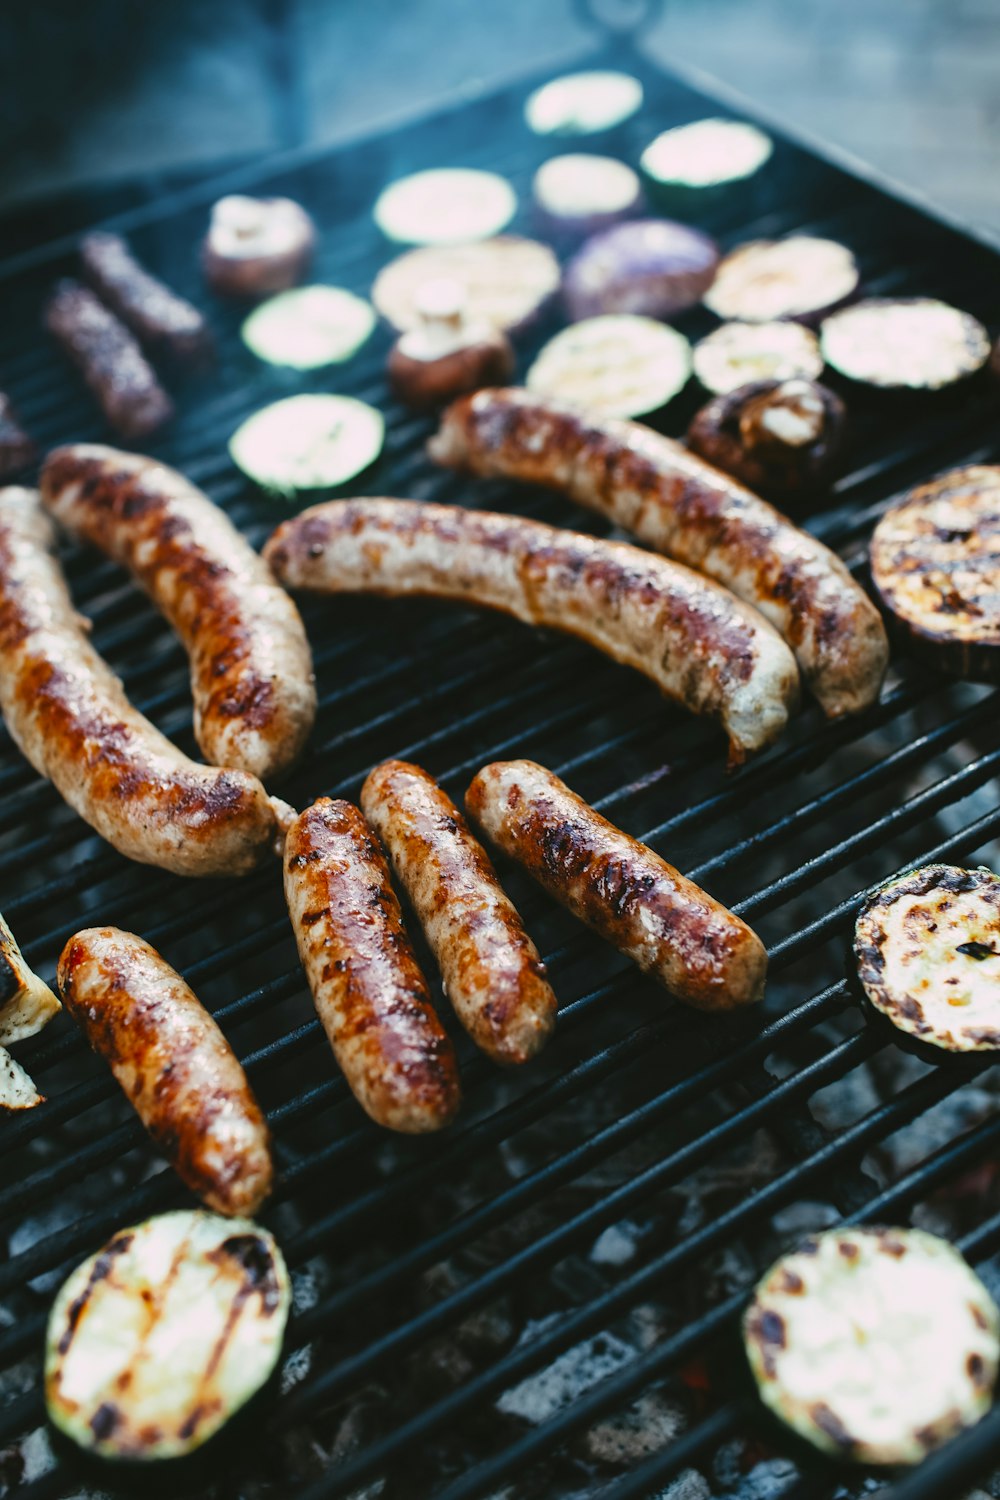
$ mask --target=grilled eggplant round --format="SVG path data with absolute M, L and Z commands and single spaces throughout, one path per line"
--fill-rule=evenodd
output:
M 1000 467 L 976 465 L 960 468 L 915 489 L 886 513 L 874 530 L 870 545 L 871 576 L 880 599 L 906 643 L 938 669 L 971 680 L 1000 683 Z
M 693 353 L 694 371 L 699 382 L 708 390 L 716 394 L 724 394 L 757 380 L 784 380 L 796 377 L 815 380 L 823 371 L 823 361 L 816 333 L 800 324 L 786 320 L 760 323 L 732 322 L 723 324 L 696 344 Z
M 867 298 L 826 318 L 821 328 L 821 347 L 827 363 L 852 380 L 887 390 L 937 391 L 977 373 L 990 357 L 990 340 L 982 324 L 971 315 L 933 298 L 914 297 L 897 299 Z
M 852 947 L 857 979 L 863 1001 L 880 1018 L 886 1018 L 924 1056 L 940 1062 L 943 1052 L 962 1055 L 1000 1051 L 1000 879 L 987 868 L 968 869 L 941 864 L 918 868 L 890 882 L 867 899 L 857 919 Z
M 712 282 L 720 256 L 714 241 L 700 231 L 669 220 L 644 219 L 621 223 L 592 236 L 569 261 L 563 273 L 562 293 L 568 316 L 573 321 L 607 314 L 636 314 L 664 320 L 697 303 Z
M 779 241 L 753 241 L 737 247 L 723 259 L 703 303 L 721 319 L 755 322 L 778 320 L 816 321 L 853 296 L 859 283 L 858 267 L 850 250 L 833 240 L 798 234 Z
M 180 1458 L 204 1444 L 266 1383 L 278 1360 L 290 1303 L 290 1283 L 281 1252 L 271 1235 L 250 1221 L 224 1218 L 200 1211 L 178 1211 L 153 1218 L 115 1234 L 102 1250 L 76 1268 L 58 1293 L 48 1321 L 44 1393 L 51 1422 L 83 1449 L 106 1459 L 144 1461 Z
M 804 379 L 757 381 L 714 398 L 695 414 L 688 431 L 688 445 L 698 454 L 765 497 L 794 499 L 826 486 L 836 469 L 843 445 L 847 410 L 838 396 L 823 385 Z
M 744 1344 L 761 1399 L 775 1414 L 814 1446 L 837 1457 L 870 1465 L 915 1464 L 984 1414 L 990 1404 L 1000 1350 L 1000 1315 L 985 1287 L 953 1246 L 921 1230 L 889 1228 L 843 1228 L 806 1240 L 798 1250 L 779 1259 L 759 1282 L 743 1322 Z

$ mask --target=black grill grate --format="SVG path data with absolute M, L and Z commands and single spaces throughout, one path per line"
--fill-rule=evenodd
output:
M 842 942 L 863 888 L 918 858 L 981 858 L 999 834 L 996 695 L 898 666 L 878 706 L 862 719 L 829 727 L 808 707 L 779 748 L 727 781 L 720 741 L 659 701 L 649 685 L 572 644 L 441 606 L 340 600 L 307 608 L 322 701 L 312 748 L 284 793 L 298 805 L 321 793 L 355 796 L 368 766 L 389 754 L 423 761 L 458 797 L 480 763 L 510 753 L 538 758 L 750 919 L 769 942 L 773 979 L 764 1017 L 706 1018 L 676 1009 L 507 868 L 508 885 L 548 960 L 562 1005 L 558 1035 L 533 1069 L 502 1078 L 459 1038 L 467 1110 L 445 1140 L 391 1141 L 367 1123 L 336 1073 L 307 997 L 273 868 L 234 885 L 194 885 L 125 863 L 72 816 L 0 735 L 0 901 L 30 959 L 49 977 L 68 934 L 92 920 L 136 927 L 184 971 L 244 1057 L 275 1129 L 283 1176 L 269 1213 L 299 1280 L 307 1269 L 317 1289 L 292 1318 L 289 1351 L 309 1350 L 308 1370 L 262 1404 L 257 1438 L 226 1458 L 226 1486 L 208 1470 L 205 1494 L 351 1496 L 384 1474 L 389 1495 L 454 1500 L 505 1493 L 645 1497 L 738 1439 L 780 1452 L 736 1370 L 735 1322 L 753 1279 L 775 1251 L 774 1213 L 807 1198 L 852 1221 L 903 1220 L 994 1158 L 1000 1131 L 986 1068 L 886 1068 L 891 1045 L 862 1029 L 843 982 Z M 58 1277 L 118 1226 L 185 1199 L 173 1175 L 155 1162 L 127 1105 L 66 1020 L 22 1050 L 49 1100 L 34 1116 L 7 1124 L 1 1183 L 0 1439 L 14 1453 L 44 1419 L 38 1367 L 48 1298 Z M 550 495 L 466 481 L 431 469 L 421 453 L 428 426 L 393 407 L 383 387 L 384 333 L 349 366 L 311 381 L 260 368 L 241 347 L 236 316 L 218 309 L 221 360 L 213 376 L 179 393 L 179 420 L 157 452 L 201 484 L 259 544 L 283 513 L 234 476 L 224 444 L 240 419 L 265 401 L 303 388 L 349 390 L 387 411 L 389 441 L 364 491 L 492 505 L 592 529 L 598 524 Z M 389 176 L 427 164 L 482 164 L 507 173 L 525 205 L 532 169 L 552 151 L 521 124 L 524 84 L 337 152 L 290 158 L 266 180 L 305 202 L 325 231 L 316 275 L 364 293 L 389 252 L 369 221 L 373 194 Z M 1000 321 L 996 254 L 785 140 L 753 222 L 712 221 L 723 242 L 805 228 L 843 238 L 858 253 L 869 289 L 945 295 L 995 325 Z M 850 557 L 890 496 L 911 481 L 957 462 L 998 456 L 989 395 L 980 389 L 919 409 L 881 400 L 857 411 L 854 466 L 811 526 Z M 191 750 L 189 698 L 182 654 L 149 606 L 110 564 L 67 550 L 73 592 L 137 704 Z M 7 294 L 0 377 L 41 444 L 104 436 L 76 382 L 39 334 L 38 309 L 53 278 L 73 267 L 65 244 L 0 267 Z M 658 1300 L 672 1303 L 672 1322 L 624 1364 L 534 1425 L 498 1417 L 492 1403 L 517 1382 Z M 684 1433 L 619 1474 L 583 1455 L 578 1436 L 652 1387 L 691 1394 L 679 1376 L 696 1360 L 706 1378 Z M 662 1234 L 626 1270 L 598 1270 L 585 1252 L 601 1232 L 634 1216 L 675 1218 L 702 1177 L 761 1145 L 746 1193 L 694 1226 Z M 195 250 L 212 192 L 198 188 L 127 223 L 138 253 L 201 302 Z M 721 107 L 635 55 L 626 59 L 647 85 L 643 114 L 616 132 L 613 147 L 631 160 L 659 128 Z M 1000 1421 L 994 1416 L 890 1492 L 900 1500 L 953 1496 L 1000 1454 Z M 513 1309 L 508 1334 L 447 1378 L 427 1355 L 498 1304 Z M 1000 1206 L 986 1189 L 954 1232 L 977 1265 L 1000 1247 Z M 800 1453 L 772 1493 L 819 1500 L 844 1478 Z M 381 1418 L 331 1459 L 330 1440 L 346 1404 L 367 1389 Z M 70 1454 L 57 1462 L 16 1489 L 33 1500 L 71 1494 L 82 1484 Z M 832 1129 L 812 1101 L 846 1098 L 861 1076 L 884 1080 L 881 1091 Z M 875 1170 L 874 1154 L 959 1099 L 973 1104 Z M 718 1274 L 719 1256 L 737 1247 L 746 1262 L 734 1285 Z M 710 320 L 693 312 L 680 325 L 698 335 Z

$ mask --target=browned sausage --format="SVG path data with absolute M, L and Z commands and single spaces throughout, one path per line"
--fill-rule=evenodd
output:
M 466 1031 L 483 1051 L 501 1065 L 527 1062 L 543 1046 L 556 1023 L 557 1003 L 538 953 L 514 907 L 501 888 L 487 854 L 469 830 L 458 808 L 427 772 L 407 762 L 390 760 L 372 770 L 360 794 L 364 814 L 388 851 L 398 880 L 404 886 L 441 970 L 445 991 Z
M 253 1215 L 271 1191 L 273 1174 L 268 1127 L 239 1062 L 216 1023 L 175 970 L 142 937 L 111 927 L 85 929 L 68 940 L 59 959 L 57 978 L 63 1002 L 94 1048 L 106 1061 L 154 1141 L 163 1150 L 186 1185 L 212 1209 L 226 1215 Z
M 429 991 L 406 934 L 387 865 L 359 810 L 347 801 L 322 798 L 298 815 L 288 831 L 285 847 L 285 893 L 297 945 L 317 1011 L 348 1084 L 361 1105 L 376 1123 L 407 1134 L 438 1130 L 452 1121 L 460 1102 L 457 1066 L 452 1046 L 432 1006 Z
M 15 743 L 39 773 L 49 778 L 72 808 L 118 850 L 132 859 L 186 875 L 217 876 L 244 874 L 269 856 L 279 834 L 278 808 L 257 779 L 243 772 L 201 766 L 184 755 L 130 704 L 119 680 L 90 644 L 53 551 L 53 527 L 34 492 L 10 486 L 0 491 L 0 708 Z
M 547 769 L 529 760 L 489 764 L 476 775 L 465 798 L 469 814 L 501 849 L 520 862 L 549 893 L 688 1005 L 705 1010 L 725 1010 L 762 999 L 768 956 L 758 937 L 746 924 L 647 847 L 607 821 Z
M 633 546 L 600 540 L 514 516 L 384 498 L 322 503 L 279 526 L 263 552 L 282 582 L 292 588 L 324 592 L 352 591 L 450 597 L 501 610 L 527 622 L 573 633 L 651 678 L 666 695 L 720 722 L 729 736 L 731 763 L 772 742 L 780 733 L 797 698 L 798 674 L 792 654 L 765 620 L 725 590 L 685 568 Z
M 212 340 L 205 319 L 197 309 L 145 269 L 133 256 L 127 244 L 120 236 L 105 232 L 95 232 L 85 236 L 81 243 L 80 254 L 85 278 L 101 299 L 132 331 L 142 344 L 154 354 L 162 353 L 181 363 L 198 363 L 211 352 Z
M 196 740 L 207 760 L 267 779 L 285 771 L 301 752 L 315 717 L 316 699 L 310 650 L 298 610 L 264 563 L 218 506 L 177 472 L 150 459 L 98 445 L 76 444 L 54 450 L 44 464 L 40 483 L 43 502 L 62 524 L 129 568 L 178 633 L 190 657 Z
M 887 637 L 877 610 L 837 556 L 747 489 L 676 442 L 634 422 L 590 417 L 578 410 L 521 389 L 493 389 L 459 399 L 446 412 L 428 451 L 438 463 L 486 475 L 501 475 L 550 486 L 634 533 L 651 547 L 714 578 L 767 617 L 795 652 L 805 681 L 830 718 L 861 711 L 877 699 L 889 656 Z

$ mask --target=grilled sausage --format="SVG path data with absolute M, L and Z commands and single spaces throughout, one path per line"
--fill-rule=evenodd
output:
M 46 327 L 80 371 L 89 389 L 98 401 L 109 424 L 126 440 L 139 440 L 153 434 L 173 416 L 173 405 L 136 341 L 124 324 L 87 288 L 69 279 L 60 282 L 44 313 Z
M 253 1215 L 271 1191 L 273 1174 L 268 1127 L 240 1064 L 215 1021 L 172 967 L 140 936 L 111 927 L 85 929 L 68 940 L 59 959 L 57 981 L 64 1004 L 84 1032 L 92 1048 L 104 1058 L 156 1144 L 165 1152 L 181 1179 L 209 1208 L 226 1215 Z
M 561 530 L 519 517 L 390 499 L 323 503 L 280 525 L 263 552 L 281 581 L 289 587 L 320 592 L 366 592 L 439 596 L 496 608 L 527 622 L 576 634 L 617 660 L 647 674 L 667 696 L 720 721 L 729 736 L 731 763 L 772 742 L 783 730 L 799 684 L 793 657 L 769 624 L 726 591 L 689 570 L 634 547 Z
M 36 450 L 33 440 L 21 425 L 12 403 L 4 393 L 0 392 L 0 481 L 5 479 L 21 470 L 34 461 Z
M 427 772 L 406 762 L 390 760 L 373 769 L 362 788 L 361 803 L 367 820 L 389 852 L 395 874 L 405 888 L 442 973 L 445 991 L 461 1022 L 478 1047 L 499 1064 L 523 1064 L 541 1049 L 556 1024 L 557 1004 L 538 953 L 514 907 L 502 889 L 485 851 L 469 830 L 458 808 Z
M 103 301 L 153 354 L 165 353 L 177 361 L 190 363 L 202 360 L 211 350 L 212 340 L 205 320 L 201 313 L 138 263 L 122 237 L 110 233 L 96 232 L 83 237 L 80 252 L 85 279 Z
M 241 771 L 212 769 L 192 762 L 131 706 L 117 677 L 89 643 L 53 551 L 53 527 L 34 492 L 10 486 L 0 491 L 0 707 L 14 741 L 38 772 L 50 779 L 71 807 L 118 850 L 133 859 L 182 874 L 203 876 L 243 874 L 266 858 L 277 836 L 276 808 L 257 779 Z
M 795 652 L 806 683 L 830 718 L 862 711 L 877 699 L 888 660 L 887 638 L 878 612 L 839 558 L 757 496 L 674 441 L 637 424 L 614 419 L 591 419 L 574 409 L 518 389 L 498 389 L 460 399 L 447 410 L 428 450 L 438 463 L 484 475 L 503 475 L 553 487 L 629 530 L 654 549 L 709 575 L 766 615 Z
M 301 752 L 315 717 L 316 698 L 309 644 L 296 606 L 222 510 L 177 472 L 147 458 L 96 445 L 76 444 L 53 450 L 42 469 L 42 501 L 63 525 L 129 568 L 176 630 L 190 656 L 196 739 L 207 760 L 264 778 L 284 772 Z
M 762 998 L 767 966 L 767 953 L 756 934 L 741 920 L 645 846 L 603 818 L 550 771 L 530 760 L 489 764 L 476 775 L 466 795 L 466 810 L 500 848 L 517 860 L 555 898 L 689 1006 L 708 1011 L 727 1010 Z
M 432 1006 L 427 985 L 408 940 L 386 862 L 357 808 L 345 801 L 322 798 L 298 815 L 287 834 L 284 868 L 285 893 L 295 937 L 317 1011 L 342 1072 L 359 1103 L 376 1123 L 403 1133 L 423 1133 L 443 1127 L 453 1119 L 460 1101 L 457 1067 L 452 1046 Z

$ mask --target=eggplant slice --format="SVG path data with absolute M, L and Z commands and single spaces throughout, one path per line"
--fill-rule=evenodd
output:
M 858 981 L 865 1001 L 903 1033 L 929 1049 L 960 1054 L 1000 1051 L 1000 879 L 987 868 L 967 869 L 941 864 L 920 868 L 895 879 L 867 899 L 856 921 L 853 949 Z
M 875 528 L 870 545 L 871 578 L 883 604 L 912 648 L 941 670 L 975 681 L 1000 682 L 1000 467 L 977 465 L 960 468 L 911 491 L 900 503 L 889 510 Z
M 821 347 L 827 363 L 852 380 L 888 390 L 938 390 L 971 376 L 985 365 L 990 355 L 990 341 L 984 326 L 970 314 L 933 298 L 916 297 L 895 299 L 867 298 L 828 317 L 821 328 Z
M 543 348 L 528 371 L 525 382 L 529 390 L 573 402 L 593 414 L 617 417 L 633 417 L 656 411 L 676 396 L 688 382 L 691 368 L 690 344 L 680 332 L 649 317 L 621 314 L 584 319 L 561 330 Z
M 715 279 L 704 298 L 705 305 L 721 319 L 754 322 L 789 319 L 809 322 L 818 320 L 855 294 L 860 274 L 852 252 L 836 241 L 798 234 L 779 241 L 753 241 L 737 247 L 719 265 Z
M 842 1228 L 806 1240 L 798 1250 L 779 1259 L 759 1283 L 742 1325 L 746 1353 L 763 1402 L 797 1433 L 825 1453 L 870 1465 L 914 1464 L 982 1416 L 990 1405 L 1000 1349 L 1000 1315 L 985 1287 L 953 1245 L 924 1231 L 904 1228 Z

